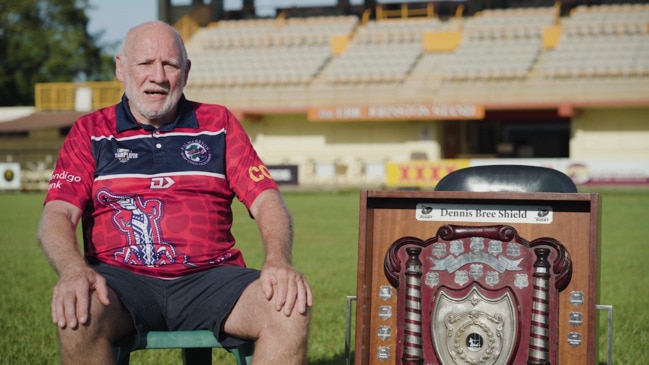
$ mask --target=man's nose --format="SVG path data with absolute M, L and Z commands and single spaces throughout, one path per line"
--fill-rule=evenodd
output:
M 165 81 L 166 79 L 166 74 L 164 66 L 162 63 L 154 63 L 152 66 L 150 74 L 150 79 L 152 82 L 161 83 Z

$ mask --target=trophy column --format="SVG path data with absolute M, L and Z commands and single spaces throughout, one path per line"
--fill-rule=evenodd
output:
M 412 247 L 406 249 L 408 256 L 405 273 L 406 281 L 404 330 L 403 361 L 403 365 L 416 365 L 423 364 L 422 329 L 421 296 L 421 287 L 422 265 L 419 256 L 422 248 Z
M 550 316 L 549 311 L 549 291 L 550 265 L 548 261 L 550 250 L 546 248 L 537 248 L 533 250 L 538 258 L 534 264 L 535 271 L 533 275 L 534 281 L 531 330 L 530 337 L 529 353 L 527 365 L 550 365 L 549 356 L 549 320 Z

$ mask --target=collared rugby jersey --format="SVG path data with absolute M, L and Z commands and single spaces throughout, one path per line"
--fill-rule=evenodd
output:
M 88 261 L 99 261 L 151 276 L 171 278 L 223 264 L 245 266 L 241 252 L 234 248 L 235 240 L 231 233 L 232 217 L 231 204 L 235 196 L 248 208 L 259 194 L 267 189 L 278 189 L 276 184 L 253 148 L 248 136 L 232 113 L 223 106 L 192 102 L 182 98 L 179 105 L 179 116 L 175 121 L 159 128 L 138 124 L 128 108 L 128 100 L 124 97 L 121 103 L 86 115 L 75 122 L 64 142 L 51 179 L 45 201 L 63 200 L 78 206 L 83 212 L 82 220 L 85 254 Z

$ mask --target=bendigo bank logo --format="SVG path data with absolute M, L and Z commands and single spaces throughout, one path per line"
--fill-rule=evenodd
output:
M 263 180 L 267 178 L 272 180 L 273 179 L 268 168 L 264 165 L 261 165 L 257 166 L 251 166 L 249 169 L 249 176 L 254 182 L 258 182 Z
M 78 183 L 82 182 L 82 178 L 79 176 L 71 174 L 67 171 L 63 171 L 54 173 L 52 174 L 50 182 L 48 186 L 48 190 L 55 189 L 60 189 L 63 183 Z

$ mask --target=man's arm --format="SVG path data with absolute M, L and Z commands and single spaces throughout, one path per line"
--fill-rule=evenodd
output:
M 293 268 L 292 263 L 292 219 L 279 192 L 275 190 L 266 190 L 255 199 L 250 208 L 250 212 L 256 220 L 265 249 L 266 256 L 261 272 L 261 286 L 268 301 L 273 300 L 277 310 L 282 312 L 289 317 L 295 307 L 303 315 L 312 304 L 312 295 L 311 290 L 304 275 Z
M 69 203 L 62 201 L 50 201 L 44 207 L 38 233 L 39 243 L 52 266 L 59 275 L 59 279 L 53 291 L 52 304 L 52 321 L 62 328 L 69 327 L 74 328 L 88 320 L 88 312 L 91 291 L 96 290 L 100 301 L 108 305 L 108 291 L 104 279 L 87 264 L 82 254 L 79 250 L 76 238 L 76 228 L 81 216 L 80 209 Z

